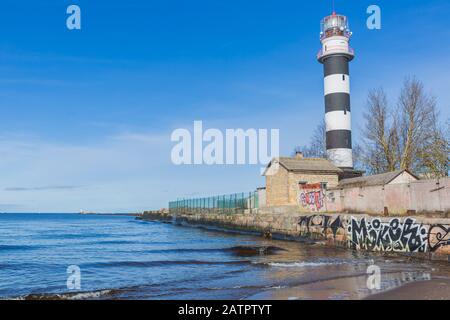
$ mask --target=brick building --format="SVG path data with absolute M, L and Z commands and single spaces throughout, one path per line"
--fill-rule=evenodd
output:
M 294 157 L 284 157 L 274 158 L 267 166 L 263 174 L 266 178 L 266 206 L 270 207 L 272 206 L 299 205 L 299 191 L 301 188 L 313 185 L 319 185 L 322 189 L 336 187 L 339 182 L 339 177 L 344 172 L 327 159 L 317 158 L 305 158 L 302 153 L 298 152 Z

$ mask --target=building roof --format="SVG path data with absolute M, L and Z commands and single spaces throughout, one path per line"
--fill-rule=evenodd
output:
M 329 160 L 322 158 L 300 158 L 282 157 L 272 159 L 272 160 L 266 168 L 264 175 L 274 161 L 278 161 L 280 165 L 288 171 L 295 172 L 318 173 L 335 173 L 337 174 L 342 173 L 342 170 L 332 164 Z
M 387 185 L 402 173 L 406 172 L 419 181 L 419 178 L 407 170 L 397 170 L 395 171 L 389 172 L 381 174 L 351 178 L 341 180 L 336 188 L 349 187 L 359 187 L 372 186 Z

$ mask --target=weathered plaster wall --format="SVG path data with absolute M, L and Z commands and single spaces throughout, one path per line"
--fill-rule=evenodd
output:
M 391 184 L 404 183 L 408 183 L 412 182 L 417 181 L 417 179 L 407 172 L 403 172 L 399 175 L 393 180 L 389 183 Z
M 283 167 L 278 165 L 270 168 L 266 175 L 266 206 L 274 206 L 285 205 L 289 203 L 289 197 L 288 195 L 289 191 L 288 178 L 288 174 L 287 170 Z
M 266 176 L 266 203 L 260 201 L 261 207 L 286 206 L 297 206 L 299 212 L 354 212 L 383 215 L 429 214 L 433 213 L 443 215 L 450 214 L 450 178 L 448 177 L 438 180 L 426 180 L 412 181 L 411 176 L 405 173 L 393 180 L 390 184 L 381 186 L 356 187 L 341 189 L 335 188 L 337 181 L 337 175 L 325 175 L 303 174 L 288 172 L 281 166 L 275 174 Z M 317 184 L 327 182 L 327 190 L 317 186 Z M 299 185 L 300 180 L 306 182 L 310 186 Z
M 428 212 L 432 212 L 436 210 L 449 213 L 450 209 L 450 178 L 448 177 L 440 180 L 438 184 L 436 180 L 422 180 L 414 182 L 410 192 L 411 202 L 411 207 L 416 209 L 419 213 L 421 211 Z
M 439 180 L 421 180 L 408 183 L 398 183 L 382 186 L 358 187 L 352 188 L 329 190 L 325 191 L 326 207 L 328 212 L 360 212 L 372 214 L 385 214 L 385 207 L 388 213 L 398 215 L 430 213 L 435 213 L 448 214 L 450 211 L 450 178 L 448 177 Z
M 266 193 L 266 189 L 264 188 L 259 188 L 258 190 L 257 188 L 258 200 L 258 204 L 260 208 L 266 207 L 267 206 Z

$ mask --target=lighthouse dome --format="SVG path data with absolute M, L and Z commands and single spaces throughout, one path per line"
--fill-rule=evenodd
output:
M 333 14 L 326 17 L 322 19 L 321 24 L 321 39 L 333 36 L 343 36 L 350 37 L 351 35 L 350 28 L 349 30 L 348 20 L 346 16 L 333 13 Z

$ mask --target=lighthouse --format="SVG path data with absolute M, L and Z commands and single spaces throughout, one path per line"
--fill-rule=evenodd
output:
M 351 128 L 350 87 L 349 62 L 354 58 L 354 51 L 349 45 L 349 41 L 352 34 L 349 28 L 347 17 L 333 12 L 333 14 L 322 19 L 320 38 L 322 47 L 317 56 L 318 61 L 323 64 L 324 72 L 325 127 L 326 127 L 326 141 L 327 157 L 333 164 L 351 175 L 353 168 Z

